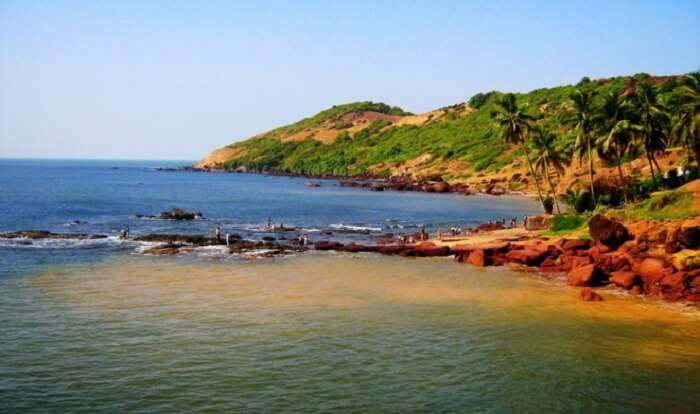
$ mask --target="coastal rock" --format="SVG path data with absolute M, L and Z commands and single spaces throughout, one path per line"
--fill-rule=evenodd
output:
M 619 271 L 615 271 L 610 274 L 610 281 L 617 286 L 626 289 L 630 289 L 634 286 L 639 283 L 639 278 L 634 272 L 630 271 L 621 270 Z
M 377 250 L 378 249 L 374 246 L 368 246 L 359 244 L 351 243 L 343 246 L 339 246 L 338 250 L 346 252 L 354 253 L 363 252 L 372 252 Z
M 580 299 L 584 301 L 590 302 L 591 301 L 603 301 L 603 298 L 597 293 L 591 289 L 589 288 L 582 288 L 579 294 Z
M 676 269 L 681 270 L 688 270 L 700 268 L 700 251 L 696 250 L 685 249 L 676 253 L 671 256 L 671 262 Z
M 606 217 L 600 214 L 596 214 L 589 222 L 589 231 L 592 238 L 597 242 L 614 249 L 618 247 L 629 238 L 628 232 L 624 225 L 617 221 Z
M 37 239 L 71 239 L 76 240 L 99 239 L 103 239 L 109 237 L 106 235 L 78 233 L 55 233 L 47 231 L 37 230 L 23 230 L 14 232 L 0 233 L 0 238 L 9 239 L 25 238 L 34 240 Z
M 190 211 L 185 210 L 178 208 L 172 208 L 170 211 L 161 212 L 158 218 L 166 220 L 192 220 L 204 217 L 200 212 Z
M 527 248 L 520 250 L 512 250 L 508 252 L 505 256 L 508 261 L 523 264 L 529 266 L 536 266 L 540 264 L 547 254 L 547 250 L 536 250 Z
M 639 264 L 635 270 L 645 284 L 652 284 L 658 282 L 668 273 L 669 273 L 667 264 L 662 259 L 649 257 L 645 259 Z
M 445 193 L 450 191 L 450 187 L 449 184 L 443 181 L 444 182 L 439 182 L 432 185 L 432 191 L 438 193 Z
M 589 240 L 575 239 L 567 239 L 562 243 L 561 248 L 564 250 L 585 250 L 589 248 L 590 244 Z
M 317 250 L 325 251 L 332 250 L 337 250 L 344 246 L 341 243 L 332 241 L 319 240 L 314 243 L 314 248 Z
M 483 267 L 487 265 L 485 250 L 477 249 L 470 252 L 466 262 L 474 266 Z
M 596 284 L 600 281 L 600 275 L 598 270 L 596 264 L 590 264 L 582 266 L 573 269 L 568 273 L 567 284 L 574 286 L 592 286 Z
M 700 226 L 685 226 L 680 229 L 678 236 L 678 240 L 681 244 L 687 248 L 694 249 L 700 248 Z

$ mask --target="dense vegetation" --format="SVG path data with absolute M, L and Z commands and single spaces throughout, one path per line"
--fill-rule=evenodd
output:
M 688 164 L 696 164 L 700 156 L 698 108 L 698 73 L 685 76 L 653 77 L 646 74 L 595 80 L 584 79 L 576 85 L 540 89 L 520 94 L 484 93 L 473 96 L 468 103 L 442 108 L 444 112 L 420 125 L 393 125 L 390 121 L 377 119 L 353 135 L 344 130 L 352 125 L 340 120 L 344 114 L 359 111 L 373 111 L 394 115 L 407 115 L 402 109 L 379 103 L 364 102 L 335 106 L 312 117 L 230 146 L 244 151 L 221 166 L 228 169 L 244 167 L 254 171 L 270 171 L 308 175 L 359 175 L 380 164 L 398 165 L 427 153 L 433 155 L 431 163 L 460 160 L 469 166 L 464 175 L 483 170 L 498 170 L 509 163 L 529 164 L 545 203 L 547 193 L 554 197 L 554 188 L 562 170 L 576 158 L 589 165 L 591 183 L 593 179 L 592 159 L 601 158 L 610 166 L 617 166 L 640 155 L 646 157 L 653 174 L 651 183 L 637 182 L 631 177 L 620 176 L 630 189 L 638 187 L 649 190 L 661 185 L 661 173 L 654 155 L 670 146 L 684 147 Z M 340 135 L 332 144 L 323 144 L 311 136 L 302 140 L 281 142 L 280 138 L 324 125 L 338 119 L 332 128 L 340 130 Z M 517 113 L 522 131 L 509 135 L 504 133 L 505 117 Z M 580 197 L 591 199 L 589 203 L 580 202 L 584 209 L 593 208 L 600 199 L 591 184 L 589 194 L 581 191 Z M 623 198 L 634 197 L 631 191 L 624 191 Z

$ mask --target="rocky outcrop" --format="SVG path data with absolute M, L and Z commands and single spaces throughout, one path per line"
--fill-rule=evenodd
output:
M 603 301 L 603 298 L 597 293 L 591 289 L 589 288 L 584 288 L 580 290 L 579 296 L 581 300 L 589 302 L 594 301 Z
M 172 208 L 170 211 L 161 212 L 158 218 L 165 220 L 192 220 L 203 217 L 200 212 L 190 211 L 185 210 L 177 208 Z
M 24 230 L 12 232 L 0 233 L 0 238 L 7 239 L 14 239 L 23 238 L 35 240 L 40 239 L 54 239 L 75 240 L 98 239 L 103 239 L 108 237 L 107 235 L 97 234 L 75 233 L 56 233 L 40 230 Z
M 597 242 L 612 248 L 617 248 L 629 238 L 629 235 L 627 230 L 623 224 L 615 220 L 606 217 L 600 214 L 596 214 L 589 222 L 589 231 L 592 238 Z

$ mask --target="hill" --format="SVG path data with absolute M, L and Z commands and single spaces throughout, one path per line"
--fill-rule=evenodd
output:
M 505 144 L 493 119 L 501 91 L 476 94 L 467 101 L 418 115 L 382 103 L 362 102 L 334 106 L 313 116 L 216 150 L 197 164 L 197 168 L 277 173 L 312 176 L 365 176 L 382 177 L 407 175 L 415 179 L 440 177 L 450 183 L 462 183 L 479 189 L 496 184 L 506 190 L 531 190 L 531 182 L 518 148 Z M 576 137 L 572 120 L 573 103 L 569 97 L 578 88 L 592 93 L 595 99 L 611 92 L 623 95 L 633 92 L 636 84 L 641 81 L 652 83 L 670 102 L 680 86 L 680 76 L 654 76 L 639 74 L 596 80 L 583 79 L 578 84 L 539 89 L 516 95 L 518 104 L 527 112 L 538 117 L 538 123 L 552 130 L 562 146 L 570 145 Z M 567 188 L 585 171 L 575 161 L 559 182 L 558 187 Z M 660 158 L 661 164 L 673 165 L 677 159 L 671 151 L 670 156 Z M 644 171 L 644 164 L 640 159 L 627 167 Z M 603 176 L 608 166 L 598 160 L 596 166 Z

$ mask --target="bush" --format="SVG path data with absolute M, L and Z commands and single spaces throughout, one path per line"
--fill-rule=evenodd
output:
M 543 199 L 543 206 L 547 214 L 552 214 L 553 212 L 554 205 L 554 201 L 551 197 L 547 197 Z
M 555 215 L 550 230 L 555 232 L 564 231 L 569 231 L 577 229 L 583 226 L 587 221 L 587 217 L 578 215 L 561 214 L 559 215 Z
M 566 195 L 566 200 L 567 204 L 574 208 L 576 212 L 581 213 L 588 211 L 592 211 L 594 208 L 593 197 L 588 189 L 582 189 L 577 191 L 573 190 L 569 190 Z

